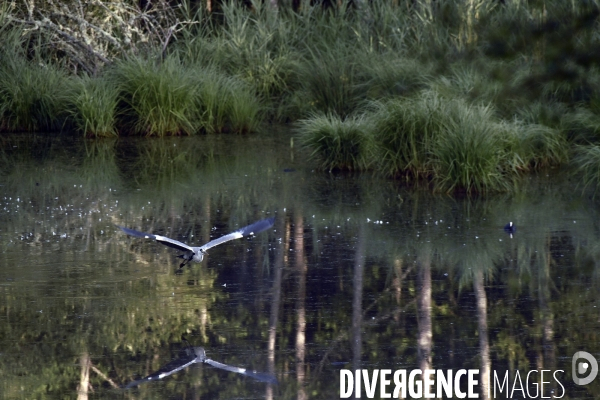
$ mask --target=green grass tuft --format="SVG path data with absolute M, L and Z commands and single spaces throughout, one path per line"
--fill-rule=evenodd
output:
M 568 143 L 564 134 L 559 130 L 544 125 L 536 124 L 523 125 L 521 131 L 521 146 L 523 149 L 523 157 L 534 170 L 550 166 L 558 165 L 568 160 Z
M 584 187 L 584 189 L 590 187 L 594 187 L 594 197 L 597 192 L 600 184 L 600 145 L 576 145 L 574 153 L 573 162 L 576 172 L 581 174 Z
M 125 105 L 124 110 L 125 121 L 135 133 L 151 136 L 160 136 L 184 134 L 191 134 L 196 130 L 191 119 L 193 112 L 194 99 L 197 88 L 190 72 L 176 57 L 168 57 L 162 61 L 136 57 L 119 62 L 113 72 L 113 76 L 119 89 L 121 99 Z
M 510 177 L 504 173 L 502 166 L 503 145 L 500 134 L 499 124 L 495 123 L 491 108 L 482 106 L 471 106 L 463 101 L 457 100 L 448 102 L 441 122 L 442 130 L 436 137 L 431 148 L 432 156 L 430 161 L 434 174 L 434 182 L 437 190 L 448 192 L 459 190 L 469 193 L 479 193 L 491 191 L 503 191 L 510 190 L 512 181 Z
M 261 102 L 244 82 L 234 81 L 230 87 L 231 105 L 229 119 L 231 130 L 236 133 L 244 133 L 256 131 L 262 119 L 261 112 Z
M 344 43 L 332 43 L 330 48 L 323 51 L 319 50 L 310 53 L 306 60 L 302 64 L 298 71 L 300 86 L 296 100 L 300 113 L 315 112 L 331 113 L 343 116 L 350 115 L 365 98 L 364 90 L 360 90 L 358 79 L 356 71 L 358 67 L 353 53 L 344 49 Z
M 380 156 L 378 161 L 380 169 L 386 176 L 397 177 L 404 174 L 407 179 L 428 174 L 428 160 L 432 142 L 443 128 L 438 116 L 442 100 L 436 96 L 427 99 L 419 97 L 413 98 L 398 98 L 372 104 L 375 110 L 371 117 L 373 123 L 376 140 Z
M 312 157 L 319 160 L 321 168 L 328 170 L 364 170 L 370 167 L 373 160 L 373 140 L 367 120 L 362 117 L 353 116 L 342 118 L 336 115 L 330 114 L 316 114 L 298 122 L 298 132 L 300 141 L 303 145 L 312 150 Z
M 71 117 L 77 130 L 87 136 L 100 137 L 116 136 L 117 132 L 115 127 L 118 98 L 118 90 L 109 80 L 102 78 L 95 78 L 86 76 L 79 79 L 71 113 Z
M 430 79 L 431 65 L 412 59 L 399 56 L 394 53 L 386 53 L 381 55 L 375 54 L 371 54 L 366 58 L 362 64 L 365 68 L 360 72 L 365 76 L 360 80 L 366 82 L 360 84 L 360 90 L 364 91 L 370 99 L 379 99 L 400 96 L 407 96 L 412 94 L 419 89 L 424 88 Z
M 378 160 L 381 170 L 388 176 L 397 177 L 403 175 L 408 179 L 429 177 L 433 180 L 436 190 L 448 192 L 459 190 L 470 192 L 480 192 L 509 189 L 511 180 L 503 171 L 502 155 L 504 147 L 501 137 L 500 124 L 496 123 L 491 107 L 470 105 L 463 99 L 447 99 L 434 92 L 424 91 L 415 97 L 394 99 L 375 104 L 375 112 L 371 115 L 379 155 Z
M 261 121 L 261 103 L 249 86 L 236 77 L 229 77 L 211 68 L 197 67 L 194 71 L 197 90 L 195 97 L 195 117 L 202 129 L 209 133 L 229 131 L 236 133 L 241 133 L 255 131 Z
M 13 131 L 48 131 L 60 129 L 67 107 L 67 101 L 71 92 L 71 88 L 65 71 L 52 64 L 30 61 L 19 55 L 12 54 L 7 58 L 3 52 L 0 57 L 0 107 L 1 129 Z

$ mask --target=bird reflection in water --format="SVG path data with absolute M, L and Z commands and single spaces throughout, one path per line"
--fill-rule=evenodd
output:
M 160 380 L 194 364 L 200 363 L 204 363 L 216 368 L 240 374 L 256 380 L 262 382 L 273 384 L 279 383 L 273 374 L 253 371 L 238 367 L 232 366 L 215 361 L 206 357 L 204 348 L 200 347 L 189 347 L 182 351 L 181 356 L 162 367 L 157 371 L 141 379 L 129 383 L 123 388 L 132 388 L 144 383 Z

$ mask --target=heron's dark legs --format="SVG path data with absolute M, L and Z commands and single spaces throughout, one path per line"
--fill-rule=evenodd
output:
M 192 258 L 188 258 L 186 254 L 181 254 L 183 255 L 179 255 L 178 258 L 182 258 L 183 260 L 179 266 L 180 269 L 188 263 L 191 259 Z

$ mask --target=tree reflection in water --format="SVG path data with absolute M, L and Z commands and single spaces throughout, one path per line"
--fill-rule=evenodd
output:
M 597 355 L 600 345 L 593 333 L 598 331 L 600 240 L 598 206 L 559 174 L 528 180 L 521 193 L 480 198 L 449 198 L 373 176 L 314 172 L 301 149 L 289 149 L 289 136 L 283 133 L 259 136 L 209 136 L 152 140 L 124 139 L 94 142 L 21 136 L 5 137 L 0 153 L 0 303 L 0 391 L 8 398 L 87 396 L 114 398 L 114 382 L 127 382 L 134 376 L 149 375 L 171 360 L 172 349 L 183 335 L 211 350 L 221 363 L 275 374 L 280 384 L 274 387 L 240 376 L 199 367 L 152 385 L 143 385 L 131 396 L 154 397 L 338 398 L 341 368 L 415 369 L 424 364 L 436 369 L 477 368 L 484 374 L 508 371 L 511 379 L 532 369 L 562 369 L 561 382 L 571 398 L 593 398 L 600 390 L 598 381 L 581 388 L 571 383 L 570 357 L 581 349 Z M 148 229 L 187 242 L 223 235 L 262 216 L 265 210 L 276 210 L 276 226 L 251 240 L 238 240 L 211 250 L 211 258 L 176 275 L 172 253 L 140 240 L 128 246 L 113 226 L 139 221 Z M 508 219 L 520 227 L 511 239 L 503 229 Z

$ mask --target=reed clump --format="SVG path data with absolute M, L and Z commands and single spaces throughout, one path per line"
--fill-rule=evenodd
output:
M 372 165 L 374 145 L 371 130 L 368 126 L 369 122 L 363 116 L 350 116 L 344 118 L 331 113 L 326 114 L 316 114 L 308 118 L 299 121 L 297 130 L 301 143 L 312 151 L 311 156 L 319 162 L 321 168 L 328 170 L 366 170 Z
M 600 145 L 594 144 L 590 145 L 577 145 L 574 150 L 573 164 L 577 173 L 582 176 L 583 187 L 585 188 L 592 187 L 594 196 L 595 196 L 598 190 L 598 185 L 600 185 Z
M 198 128 L 208 133 L 223 132 L 245 133 L 255 131 L 260 123 L 261 119 L 261 102 L 249 86 L 239 78 L 225 75 L 210 67 L 195 67 L 194 72 L 195 80 L 194 111 L 194 120 L 198 123 Z
M 119 92 L 119 98 L 123 106 L 122 121 L 125 126 L 134 133 L 150 136 L 161 136 L 193 133 L 195 128 L 192 119 L 194 98 L 196 90 L 196 86 L 191 74 L 177 57 L 169 57 L 161 61 L 149 58 L 137 57 L 120 61 L 111 73 L 113 81 Z
M 280 96 L 284 96 L 287 91 L 291 90 L 292 76 L 299 65 L 297 61 L 300 52 L 294 50 L 292 42 L 294 34 L 297 30 L 293 23 L 294 17 L 283 10 L 285 17 L 281 17 L 279 11 L 261 1 L 252 1 L 252 8 L 244 8 L 233 2 L 228 2 L 223 5 L 224 28 L 219 32 L 216 42 L 221 50 L 215 60 L 218 64 L 232 75 L 238 76 L 245 82 L 255 88 L 257 94 L 263 98 L 278 101 Z
M 224 74 L 211 67 L 184 64 L 178 57 L 172 56 L 159 62 L 151 59 L 133 58 L 119 64 L 112 73 L 112 79 L 119 90 L 119 99 L 122 105 L 121 123 L 134 133 L 151 136 L 186 135 L 202 132 L 212 133 L 219 132 L 227 132 L 244 133 L 256 130 L 261 120 L 261 103 L 251 88 L 238 77 Z
M 510 176 L 506 174 L 503 167 L 501 134 L 490 107 L 469 105 L 463 101 L 450 101 L 445 105 L 444 116 L 441 125 L 442 129 L 432 143 L 430 164 L 433 172 L 433 180 L 437 190 L 448 192 L 459 190 L 469 193 L 479 193 L 489 191 L 503 191 L 510 188 Z
M 463 99 L 449 99 L 435 92 L 426 90 L 413 97 L 391 99 L 387 101 L 371 103 L 369 112 L 361 115 L 343 118 L 330 114 L 317 114 L 299 122 L 299 132 L 302 143 L 313 150 L 312 156 L 318 159 L 323 169 L 342 169 L 363 170 L 375 168 L 387 176 L 413 182 L 424 180 L 432 183 L 434 190 L 446 192 L 463 191 L 469 193 L 512 190 L 518 178 L 524 172 L 562 163 L 567 160 L 566 137 L 562 131 L 545 126 L 517 121 L 506 122 L 498 118 L 493 107 L 471 104 Z
M 388 176 L 397 177 L 402 176 L 409 182 L 423 177 L 432 181 L 436 190 L 443 191 L 463 190 L 469 192 L 507 189 L 509 180 L 503 170 L 501 132 L 490 107 L 471 105 L 463 99 L 447 99 L 434 92 L 426 91 L 414 97 L 396 99 L 377 104 L 372 116 L 375 140 L 378 149 L 380 170 Z
M 444 127 L 439 124 L 443 123 L 443 112 L 442 108 L 444 104 L 438 96 L 429 97 L 397 98 L 372 104 L 374 112 L 371 116 L 374 129 L 373 133 L 379 150 L 379 167 L 384 174 L 393 177 L 404 176 L 408 179 L 428 174 L 428 158 L 431 150 L 432 142 Z
M 298 70 L 300 86 L 296 100 L 299 104 L 300 114 L 305 113 L 319 111 L 327 113 L 332 113 L 342 116 L 350 115 L 357 107 L 361 99 L 358 81 L 357 63 L 352 57 L 352 53 L 343 50 L 329 51 L 316 50 L 310 54 Z M 333 48 L 339 48 L 345 44 L 339 44 Z
M 0 54 L 0 129 L 7 131 L 48 131 L 57 129 L 63 124 L 66 114 L 68 100 L 72 94 L 72 84 L 65 70 L 56 65 L 39 60 L 35 62 L 30 61 L 22 54 L 9 54 L 5 48 Z
M 116 118 L 118 102 L 118 90 L 110 81 L 101 78 L 91 77 L 86 75 L 78 80 L 72 106 L 70 109 L 71 118 L 76 129 L 87 137 L 104 137 L 117 136 L 116 122 Z

